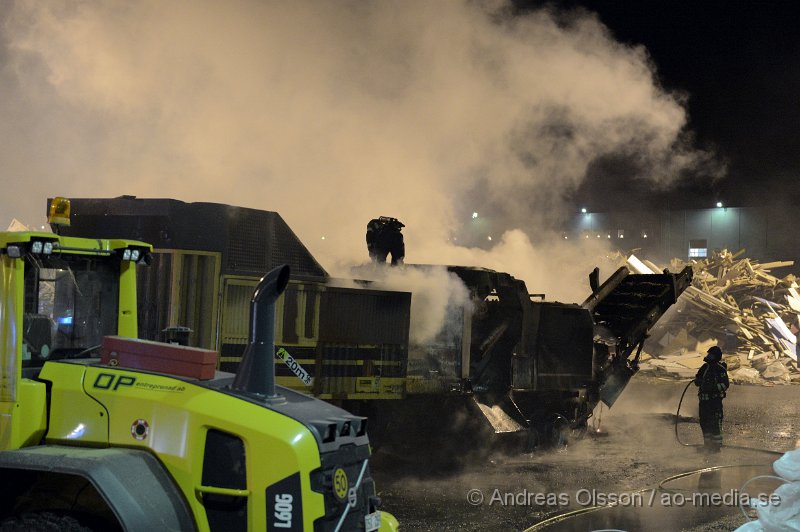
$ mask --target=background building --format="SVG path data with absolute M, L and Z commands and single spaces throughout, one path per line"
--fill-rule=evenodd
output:
M 595 239 L 605 239 L 614 241 L 614 246 L 622 250 L 641 249 L 641 255 L 657 262 L 666 264 L 672 258 L 690 259 L 710 256 L 714 251 L 725 249 L 734 252 L 745 248 L 744 256 L 763 262 L 782 260 L 795 260 L 795 267 L 785 269 L 800 274 L 800 237 L 797 226 L 799 209 L 791 206 L 771 205 L 762 207 L 718 207 L 710 209 L 638 211 L 604 213 L 600 212 L 580 212 L 570 221 L 564 234 L 564 238 Z

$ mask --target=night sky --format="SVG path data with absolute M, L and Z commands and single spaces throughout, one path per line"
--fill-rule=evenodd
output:
M 799 202 L 800 198 L 800 20 L 796 2 L 707 2 L 651 0 L 625 0 L 571 1 L 548 3 L 563 9 L 585 9 L 595 12 L 618 41 L 633 45 L 643 45 L 648 51 L 662 87 L 685 96 L 691 129 L 696 146 L 714 151 L 727 166 L 727 177 L 715 181 L 702 174 L 688 175 L 677 188 L 666 191 L 653 191 L 643 181 L 625 177 L 625 164 L 614 160 L 596 170 L 602 173 L 602 179 L 589 180 L 574 194 L 574 201 L 595 210 L 620 209 L 629 204 L 632 192 L 652 207 L 687 208 L 706 208 L 721 200 L 728 206 L 749 206 L 772 202 Z M 541 7 L 543 2 L 517 2 L 521 11 L 531 6 Z

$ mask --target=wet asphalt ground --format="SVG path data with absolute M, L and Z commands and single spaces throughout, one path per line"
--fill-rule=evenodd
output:
M 482 453 L 474 453 L 477 444 L 466 438 L 445 449 L 429 442 L 419 442 L 419 454 L 381 449 L 374 455 L 371 466 L 384 509 L 396 515 L 403 530 L 439 531 L 448 530 L 584 530 L 665 530 L 710 531 L 733 530 L 746 521 L 737 504 L 740 486 L 756 475 L 771 473 L 771 464 L 779 455 L 756 450 L 765 449 L 784 452 L 800 445 L 800 386 L 781 385 L 768 387 L 733 385 L 725 402 L 724 434 L 726 446 L 719 453 L 710 455 L 679 443 L 675 433 L 675 412 L 686 383 L 636 375 L 613 408 L 598 410 L 590 421 L 590 434 L 558 450 L 508 453 L 497 451 L 497 442 L 489 442 Z M 677 437 L 685 444 L 701 444 L 695 390 L 691 386 L 682 405 Z M 438 467 L 433 456 L 454 456 L 471 454 L 472 458 L 463 464 Z M 778 483 L 766 480 L 749 485 L 748 493 L 769 495 Z M 605 506 L 611 501 L 619 504 L 596 511 L 585 511 L 594 506 Z M 552 523 L 553 516 L 570 515 L 567 519 Z

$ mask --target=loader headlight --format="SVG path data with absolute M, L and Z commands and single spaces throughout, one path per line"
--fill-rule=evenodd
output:
M 150 264 L 152 259 L 149 250 L 144 248 L 130 247 L 131 248 L 117 249 L 115 252 L 120 259 L 124 261 L 130 261 L 139 264 Z
M 52 254 L 54 247 L 53 242 L 49 241 L 32 240 L 30 243 L 30 249 L 31 253 L 36 254 L 41 254 L 48 255 Z
M 22 248 L 18 245 L 8 245 L 6 249 L 6 252 L 10 258 L 20 258 L 22 255 Z

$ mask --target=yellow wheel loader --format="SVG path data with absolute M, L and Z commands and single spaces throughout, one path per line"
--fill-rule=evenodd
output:
M 274 304 L 289 280 L 289 267 L 278 267 L 262 278 L 251 300 L 249 342 L 237 375 L 216 371 L 216 353 L 196 348 L 137 340 L 136 268 L 151 261 L 151 246 L 137 241 L 73 238 L 45 232 L 0 232 L 0 526 L 0 530 L 243 531 L 247 530 L 300 531 L 398 530 L 395 517 L 381 511 L 369 467 L 370 450 L 365 419 L 307 395 L 274 385 Z

